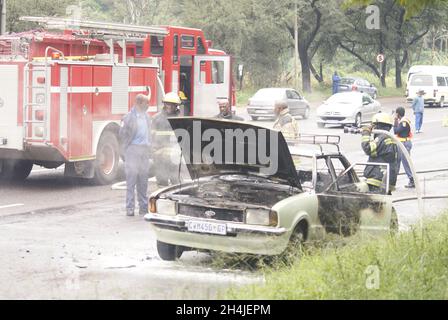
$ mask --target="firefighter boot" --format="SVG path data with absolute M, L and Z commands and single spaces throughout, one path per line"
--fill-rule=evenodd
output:
M 411 189 L 415 188 L 415 183 L 413 178 L 412 177 L 409 181 L 408 185 L 405 186 L 405 188 Z

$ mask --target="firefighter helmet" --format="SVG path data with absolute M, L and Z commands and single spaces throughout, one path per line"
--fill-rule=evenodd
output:
M 182 103 L 180 98 L 178 94 L 174 92 L 168 92 L 163 99 L 164 104 L 165 103 L 169 103 L 179 105 Z
M 384 124 L 388 125 L 393 126 L 393 120 L 391 116 L 387 113 L 385 113 L 379 112 L 373 116 L 372 121 L 373 124 Z

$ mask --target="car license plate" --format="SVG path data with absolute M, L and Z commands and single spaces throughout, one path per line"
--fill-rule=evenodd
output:
M 227 234 L 227 228 L 226 224 L 213 223 L 209 222 L 195 221 L 188 221 L 187 223 L 187 227 L 189 232 L 204 233 L 212 234 L 225 235 Z

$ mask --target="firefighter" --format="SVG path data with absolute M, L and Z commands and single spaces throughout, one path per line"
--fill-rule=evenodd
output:
M 398 138 L 403 144 L 410 155 L 413 146 L 412 141 L 413 135 L 411 125 L 411 121 L 405 117 L 405 109 L 402 107 L 398 107 L 395 112 L 394 127 L 394 132 Z M 408 185 L 404 186 L 407 188 L 415 188 L 415 182 L 410 167 L 406 158 L 405 158 L 400 149 L 398 151 L 398 162 L 397 172 L 399 172 L 401 164 L 403 164 L 404 169 L 409 181 Z
M 379 130 L 390 131 L 393 125 L 392 117 L 389 114 L 381 112 L 373 116 L 372 124 L 362 128 L 362 149 L 369 157 L 368 162 L 383 163 L 389 164 L 389 194 L 395 189 L 398 171 L 397 172 L 398 161 L 398 148 L 393 139 L 385 134 L 375 134 L 372 138 L 372 130 L 375 129 Z M 379 166 L 366 166 L 364 173 L 364 177 L 366 177 L 369 190 L 373 193 L 384 193 L 385 188 L 383 186 L 384 170 Z
M 127 216 L 134 216 L 135 202 L 135 188 L 137 190 L 139 206 L 139 214 L 143 215 L 148 213 L 148 202 L 147 191 L 149 174 L 150 160 L 151 124 L 151 122 L 147 112 L 149 104 L 149 99 L 146 95 L 140 94 L 136 97 L 132 110 L 124 117 L 119 133 L 121 153 L 125 162 L 126 182 L 127 186 L 126 205 Z
M 158 185 L 163 186 L 167 186 L 170 184 L 178 184 L 178 167 L 179 163 L 175 164 L 172 160 L 172 153 L 178 145 L 173 131 L 167 119 L 170 117 L 178 117 L 180 113 L 179 107 L 181 104 L 181 100 L 176 92 L 171 92 L 166 94 L 163 100 L 163 109 L 153 117 L 152 126 L 152 143 L 153 149 L 154 171 Z
M 244 121 L 244 119 L 238 116 L 237 116 L 232 112 L 229 100 L 226 98 L 222 98 L 218 99 L 219 114 L 214 117 L 217 119 L 221 119 L 239 121 Z
M 280 131 L 283 135 L 286 140 L 294 140 L 298 138 L 298 127 L 297 122 L 292 116 L 289 111 L 288 104 L 284 101 L 276 101 L 274 108 L 274 112 L 277 118 L 273 126 L 274 129 Z

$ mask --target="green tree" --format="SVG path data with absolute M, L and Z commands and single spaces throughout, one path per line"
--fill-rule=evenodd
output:
M 73 3 L 73 1 L 67 0 L 54 1 L 52 0 L 7 0 L 7 24 L 6 28 L 8 32 L 20 32 L 39 27 L 34 23 L 26 22 L 18 20 L 22 16 L 66 16 L 66 7 Z

